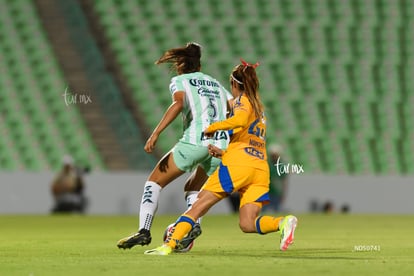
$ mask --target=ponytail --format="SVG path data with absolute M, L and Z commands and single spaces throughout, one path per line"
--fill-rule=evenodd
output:
M 178 74 L 190 73 L 199 71 L 201 66 L 201 46 L 194 42 L 188 42 L 185 47 L 174 48 L 166 51 L 155 63 L 156 64 L 168 63 L 172 63 L 173 70 L 174 68 Z

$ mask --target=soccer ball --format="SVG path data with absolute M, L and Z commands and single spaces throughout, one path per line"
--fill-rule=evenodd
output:
M 173 232 L 175 223 L 171 223 L 173 224 L 168 225 L 166 229 L 165 230 L 163 237 L 163 241 L 165 242 L 170 234 Z M 186 248 L 180 249 L 174 249 L 174 252 L 183 253 L 187 252 L 191 250 L 194 244 L 194 241 L 192 241 Z

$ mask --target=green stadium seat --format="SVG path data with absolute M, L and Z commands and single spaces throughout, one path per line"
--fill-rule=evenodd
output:
M 395 146 L 396 156 L 398 157 L 397 160 L 400 170 L 401 173 L 407 173 L 408 171 L 409 162 L 408 158 L 407 153 L 410 149 L 409 148 L 409 144 L 404 141 L 406 139 L 399 139 L 395 140 Z
M 303 1 L 304 9 L 304 11 L 306 15 L 307 20 L 311 22 L 319 22 L 319 23 L 324 25 L 328 25 L 332 23 L 332 19 L 331 11 L 329 5 L 329 1 L 323 0 L 315 0 L 313 1 Z
M 17 168 L 17 160 L 14 159 L 12 148 L 5 140 L 5 139 L 4 135 L 0 141 L 0 168 L 3 170 L 13 170 Z M 2 126 L 0 129 L 1 133 L 5 133 L 5 128 L 4 130 Z M 0 125 L 2 125 L 2 123 L 0 120 Z
M 149 116 L 154 109 L 161 114 L 170 100 L 166 92 L 169 76 L 165 71 L 150 66 L 165 50 L 176 45 L 180 45 L 192 38 L 201 42 L 205 47 L 203 54 L 203 69 L 225 83 L 232 67 L 239 57 L 254 61 L 259 60 L 262 64 L 259 69 L 261 97 L 265 105 L 270 130 L 279 132 L 278 142 L 287 145 L 287 159 L 301 161 L 317 172 L 348 172 L 354 174 L 394 172 L 406 172 L 406 161 L 394 162 L 397 167 L 386 165 L 382 159 L 373 160 L 381 147 L 390 148 L 389 142 L 381 136 L 386 129 L 391 140 L 412 135 L 413 128 L 404 117 L 413 115 L 406 104 L 408 95 L 414 90 L 413 71 L 413 4 L 409 1 L 329 1 L 325 0 L 303 1 L 273 1 L 259 0 L 251 2 L 207 0 L 188 6 L 188 1 L 156 0 L 150 1 L 119 1 L 95 4 L 102 24 L 111 42 L 111 46 L 119 55 L 119 61 L 130 86 L 136 89 L 134 95 L 150 125 L 155 125 L 159 119 Z M 164 134 L 168 137 L 179 136 L 181 127 L 178 122 Z M 386 157 L 392 160 L 411 160 L 412 156 L 400 157 L 395 150 Z M 170 140 L 159 143 L 163 150 L 168 150 L 171 146 Z M 181 10 L 182 17 L 174 19 L 171 15 Z M 379 141 L 372 141 L 375 136 Z
M 400 7 L 400 9 L 405 20 L 406 19 L 410 19 L 410 20 L 414 19 L 414 4 L 412 1 L 408 0 L 401 0 L 403 1 L 399 1 Z
M 351 6 L 355 15 L 355 18 L 357 21 L 364 22 L 372 26 L 377 24 L 377 23 L 382 18 L 379 18 L 376 2 L 375 0 L 366 0 L 368 1 L 358 2 L 351 2 Z
M 326 44 L 326 55 L 327 59 L 326 62 L 329 62 L 331 60 L 340 60 L 344 62 L 344 63 L 348 62 L 352 62 L 353 54 L 352 49 L 353 49 L 351 44 L 345 42 L 350 40 L 350 35 L 349 28 L 346 24 L 342 24 L 337 22 L 334 24 L 325 27 L 324 32 L 325 30 L 325 35 L 324 40 Z
M 70 109 L 65 109 L 65 104 L 61 97 L 64 91 L 64 82 L 60 73 L 57 63 L 48 43 L 33 2 L 17 0 L 3 5 L 0 23 L 0 38 L 7 38 L 2 45 L 3 58 L 0 62 L 0 68 L 7 67 L 6 74 L 2 74 L 1 85 L 6 87 L 8 95 L 0 98 L 0 105 L 6 116 L 5 124 L 6 132 L 4 139 L 13 145 L 13 150 L 7 156 L 7 160 L 2 160 L 2 170 L 15 170 L 19 169 L 40 170 L 56 168 L 58 156 L 62 147 L 66 143 L 58 132 L 58 125 L 71 125 L 75 128 L 78 136 L 85 137 L 86 129 L 81 126 L 82 120 L 71 120 L 78 112 L 76 108 Z M 95 155 L 90 160 L 102 166 L 99 155 L 95 151 Z M 91 140 L 87 140 L 85 151 L 91 151 L 94 147 Z M 57 114 L 66 114 L 61 117 Z
M 307 23 L 306 20 L 305 12 L 304 8 L 301 4 L 301 1 L 280 1 L 280 5 L 281 13 L 282 14 L 285 21 L 293 21 L 299 24 L 299 25 Z

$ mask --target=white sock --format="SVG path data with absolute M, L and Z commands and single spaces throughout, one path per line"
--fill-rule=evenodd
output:
M 198 193 L 200 192 L 196 191 L 187 191 L 185 197 L 188 209 L 187 210 L 191 208 L 191 207 L 197 199 Z M 201 224 L 202 217 L 201 217 L 195 222 Z
M 146 181 L 142 197 L 140 206 L 139 219 L 139 230 L 144 228 L 150 230 L 152 225 L 153 219 L 158 206 L 158 202 L 161 189 L 161 186 L 154 182 L 150 181 Z

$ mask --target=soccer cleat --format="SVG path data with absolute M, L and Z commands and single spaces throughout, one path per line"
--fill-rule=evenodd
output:
M 282 220 L 280 225 L 279 228 L 281 232 L 280 249 L 280 250 L 284 251 L 288 249 L 289 245 L 293 243 L 294 238 L 294 234 L 297 224 L 297 219 L 295 216 L 289 215 Z
M 152 239 L 151 236 L 150 231 L 146 229 L 140 229 L 139 232 L 132 235 L 119 240 L 117 244 L 118 248 L 123 249 L 129 249 L 136 245 L 142 245 L 142 246 L 150 244 Z
M 202 232 L 201 227 L 199 223 L 196 223 L 191 230 L 176 246 L 175 251 L 180 252 L 185 252 L 190 250 L 188 249 L 190 245 L 197 237 L 201 235 Z
M 146 255 L 159 255 L 163 256 L 168 255 L 172 252 L 172 248 L 164 244 L 154 249 L 148 250 L 147 250 L 143 253 Z

